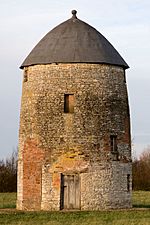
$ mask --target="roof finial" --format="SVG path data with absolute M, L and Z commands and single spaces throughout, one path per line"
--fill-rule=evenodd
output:
M 76 10 L 72 10 L 72 16 L 73 14 L 72 18 L 77 18 L 76 13 L 77 15 L 77 11 Z

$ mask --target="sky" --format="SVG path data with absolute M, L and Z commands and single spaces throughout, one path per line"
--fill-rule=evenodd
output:
M 71 17 L 71 10 L 76 9 L 78 18 L 88 23 L 102 33 L 120 53 L 130 67 L 126 72 L 131 118 L 132 146 L 133 156 L 139 157 L 142 151 L 150 145 L 150 69 L 150 0 L 102 0 L 58 0 L 0 0 L 0 88 L 0 160 L 10 156 L 13 150 L 16 150 L 18 145 L 19 119 L 21 101 L 22 83 L 22 72 L 19 67 L 35 45 L 39 42 L 42 37 L 57 25 Z

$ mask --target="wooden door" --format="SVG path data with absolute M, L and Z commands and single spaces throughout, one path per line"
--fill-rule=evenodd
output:
M 61 180 L 61 209 L 80 209 L 80 186 L 79 175 L 77 174 L 69 175 L 62 175 Z

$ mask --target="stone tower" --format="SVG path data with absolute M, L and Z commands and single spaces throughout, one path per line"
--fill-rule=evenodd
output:
M 20 68 L 24 70 L 22 101 L 21 107 L 19 141 L 18 174 L 18 191 L 17 208 L 21 210 L 54 210 L 69 209 L 96 210 L 114 208 L 127 208 L 131 207 L 131 196 L 132 182 L 131 171 L 132 167 L 131 160 L 130 120 L 125 70 L 129 67 L 116 50 L 107 40 L 104 36 L 91 26 L 77 18 L 75 9 L 72 12 L 72 18 L 62 23 L 49 32 L 35 47 L 24 61 Z

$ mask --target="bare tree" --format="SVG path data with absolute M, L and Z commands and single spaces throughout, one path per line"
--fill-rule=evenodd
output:
M 10 157 L 5 160 L 1 160 L 0 163 L 0 192 L 16 192 L 17 188 L 17 151 L 13 150 L 12 155 Z
M 134 159 L 133 164 L 133 189 L 136 190 L 150 190 L 150 146 L 148 146 L 143 152 L 139 158 L 140 159 Z

